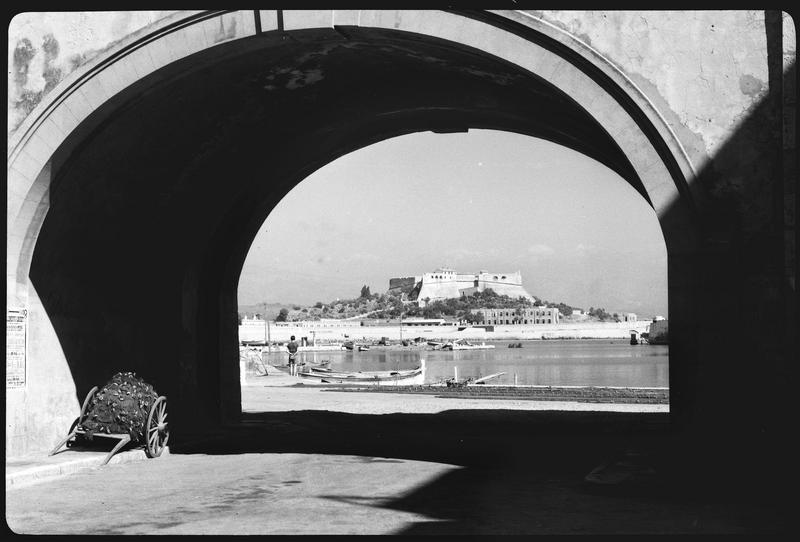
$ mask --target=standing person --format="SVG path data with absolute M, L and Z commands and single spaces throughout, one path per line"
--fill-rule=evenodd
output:
M 295 376 L 297 375 L 296 360 L 298 349 L 298 345 L 295 341 L 295 337 L 296 336 L 292 335 L 290 341 L 287 345 L 287 348 L 289 352 L 289 361 L 290 375 Z

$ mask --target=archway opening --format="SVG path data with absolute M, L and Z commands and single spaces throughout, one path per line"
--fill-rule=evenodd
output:
M 279 33 L 222 45 L 164 67 L 97 110 L 89 123 L 52 156 L 50 206 L 32 257 L 30 276 L 64 351 L 79 394 L 120 369 L 141 371 L 176 400 L 175 417 L 188 427 L 237 420 L 241 412 L 238 371 L 237 284 L 248 249 L 265 218 L 290 190 L 317 169 L 350 152 L 396 136 L 420 132 L 457 133 L 472 129 L 495 129 L 531 135 L 576 150 L 613 170 L 647 201 L 648 194 L 630 162 L 604 127 L 569 97 L 544 80 L 509 63 L 462 45 L 398 31 L 350 28 L 333 36 L 327 31 L 305 31 L 286 41 Z
M 655 212 L 635 190 L 611 169 L 573 150 L 551 142 L 509 132 L 472 130 L 456 134 L 417 133 L 385 140 L 339 158 L 309 175 L 278 203 L 260 229 L 247 256 L 238 285 L 240 358 L 243 379 L 242 407 L 245 412 L 319 409 L 362 413 L 393 412 L 435 412 L 455 408 L 668 411 L 668 350 L 661 340 L 648 344 L 651 323 L 667 316 L 667 251 Z M 337 389 L 352 392 L 362 377 L 387 378 L 386 372 L 408 372 L 420 366 L 425 359 L 425 376 L 385 382 L 355 402 L 353 393 L 318 393 Z M 292 374 L 287 346 L 293 336 L 299 347 L 296 374 Z M 456 392 L 463 401 L 432 399 L 431 393 Z M 576 402 L 575 388 L 582 388 L 581 402 Z M 608 401 L 613 387 L 617 402 Z

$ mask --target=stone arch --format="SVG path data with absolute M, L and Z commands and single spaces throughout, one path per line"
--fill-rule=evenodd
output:
M 35 290 L 29 287 L 29 275 L 35 244 L 48 209 L 53 164 L 63 165 L 86 137 L 114 115 L 126 96 L 147 92 L 149 87 L 169 77 L 162 69 L 192 62 L 197 53 L 204 52 L 203 62 L 215 62 L 215 50 L 222 56 L 255 49 L 262 35 L 277 40 L 289 35 L 301 40 L 323 30 L 333 37 L 350 29 L 398 32 L 421 40 L 434 39 L 474 49 L 537 77 L 565 96 L 601 126 L 630 164 L 629 182 L 640 181 L 640 190 L 659 216 L 673 263 L 696 250 L 692 215 L 698 202 L 690 185 L 691 166 L 673 133 L 644 96 L 617 70 L 574 37 L 562 35 L 539 20 L 514 12 L 472 13 L 422 11 L 336 10 L 302 11 L 207 12 L 174 15 L 160 22 L 145 35 L 130 37 L 64 80 L 19 128 L 10 141 L 8 163 L 9 187 L 9 295 L 9 305 L 37 303 Z M 224 284 L 216 322 L 223 342 L 232 340 L 230 334 L 235 328 L 226 319 L 229 313 L 235 314 L 235 288 L 247 246 L 272 202 L 263 204 L 239 231 L 249 231 L 217 278 Z M 300 171 L 286 172 L 288 184 L 299 182 L 306 174 L 348 150 L 340 146 Z M 378 131 L 357 137 L 350 150 L 403 131 Z M 237 395 L 209 409 L 226 418 L 236 413 Z M 237 34 L 217 36 L 218 26 L 228 18 L 239 21 Z M 219 371 L 221 387 L 238 386 L 238 377 L 227 369 Z M 183 288 L 188 291 L 201 287 L 200 278 L 190 272 L 184 277 Z M 32 333 L 52 334 L 43 320 Z M 195 402 L 197 389 L 185 391 L 185 397 Z M 239 50 L 225 49 L 224 45 L 241 41 Z M 184 306 L 184 314 L 194 315 L 198 308 Z M 187 357 L 196 355 L 188 344 Z

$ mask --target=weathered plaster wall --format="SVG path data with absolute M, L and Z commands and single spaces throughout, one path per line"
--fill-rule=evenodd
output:
M 171 11 L 142 11 L 86 12 L 31 12 L 19 14 L 12 19 L 8 28 L 8 64 L 9 68 L 8 93 L 8 133 L 12 132 L 52 88 L 77 68 L 101 54 L 111 46 L 123 38 L 138 33 L 145 34 L 150 25 L 175 12 Z
M 660 112 L 681 141 L 696 169 L 700 169 L 726 140 L 742 119 L 765 94 L 768 88 L 767 50 L 763 11 L 715 11 L 532 11 L 528 12 L 576 36 L 612 62 L 635 83 Z

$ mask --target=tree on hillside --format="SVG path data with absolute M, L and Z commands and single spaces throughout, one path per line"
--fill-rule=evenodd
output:
M 471 312 L 466 312 L 463 319 L 470 323 L 479 324 L 484 322 L 484 316 L 482 312 L 473 313 Z
M 281 308 L 279 313 L 277 317 L 276 316 L 276 321 L 283 322 L 287 321 L 289 313 L 288 309 L 284 308 Z
M 371 297 L 370 289 L 368 285 L 363 285 L 361 289 L 360 297 L 363 298 L 367 298 Z
M 604 320 L 612 319 L 612 316 L 606 312 L 603 308 L 596 308 L 590 307 L 588 314 L 591 317 L 597 318 L 601 321 L 606 321 Z

